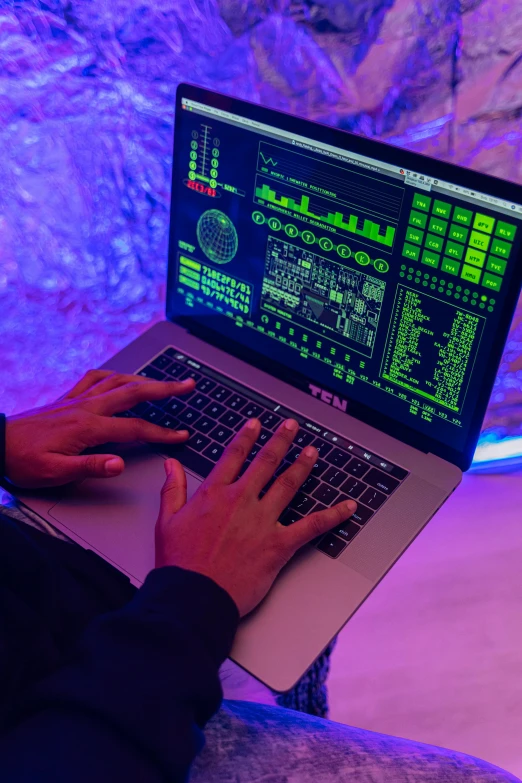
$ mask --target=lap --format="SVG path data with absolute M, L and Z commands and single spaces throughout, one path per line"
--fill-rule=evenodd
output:
M 485 762 L 456 752 L 358 729 L 284 708 L 237 701 L 224 700 L 221 708 L 205 728 L 206 745 L 194 762 L 189 779 L 190 783 L 310 783 L 437 783 L 519 783 L 519 779 Z

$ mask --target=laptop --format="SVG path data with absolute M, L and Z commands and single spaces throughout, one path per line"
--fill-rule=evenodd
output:
M 249 456 L 250 462 L 284 417 L 295 417 L 301 428 L 282 466 L 287 467 L 305 445 L 314 444 L 320 455 L 310 476 L 280 519 L 287 526 L 309 513 L 351 497 L 359 504 L 353 517 L 299 551 L 281 573 L 263 602 L 240 622 L 230 658 L 274 691 L 283 692 L 294 686 L 455 489 L 471 462 L 521 286 L 522 189 L 516 185 L 379 142 L 183 83 L 177 89 L 166 320 L 157 323 L 103 366 L 160 380 L 195 378 L 193 394 L 123 412 L 169 427 L 190 429 L 190 442 L 171 451 L 185 466 L 192 495 L 249 416 L 262 421 L 261 437 Z M 164 476 L 165 447 L 134 444 L 123 449 L 127 467 L 120 478 L 88 481 L 56 491 L 22 494 L 24 504 L 78 543 L 93 550 L 140 585 L 154 564 L 153 533 Z

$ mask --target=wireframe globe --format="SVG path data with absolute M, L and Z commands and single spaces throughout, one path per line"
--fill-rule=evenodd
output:
M 197 235 L 200 246 L 205 255 L 213 262 L 219 264 L 225 264 L 231 261 L 236 254 L 238 247 L 238 237 L 236 229 L 229 217 L 221 211 L 215 209 L 211 209 L 203 213 L 199 219 L 197 226 Z

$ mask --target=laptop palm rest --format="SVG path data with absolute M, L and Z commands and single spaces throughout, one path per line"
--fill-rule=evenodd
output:
M 120 476 L 110 479 L 89 479 L 69 489 L 59 502 L 50 509 L 49 516 L 58 522 L 61 530 L 83 546 L 92 549 L 141 584 L 154 565 L 154 530 L 160 504 L 160 492 L 165 480 L 164 459 L 146 446 L 135 446 L 125 453 L 118 447 L 110 452 L 122 454 L 125 460 L 126 468 Z M 202 481 L 187 472 L 188 488 L 188 497 L 192 496 Z

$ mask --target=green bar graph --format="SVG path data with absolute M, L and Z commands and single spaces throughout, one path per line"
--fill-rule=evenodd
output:
M 344 214 L 340 212 L 330 213 L 326 216 L 313 214 L 309 208 L 309 196 L 303 194 L 299 203 L 290 197 L 285 196 L 277 197 L 276 191 L 272 190 L 268 184 L 264 183 L 260 188 L 256 187 L 256 197 L 277 205 L 318 220 L 353 234 L 359 235 L 376 242 L 389 247 L 393 246 L 396 228 L 390 226 L 386 227 L 384 235 L 380 233 L 381 225 L 369 219 L 364 219 L 363 228 L 358 229 L 358 217 L 354 215 L 349 215 L 347 223 Z

